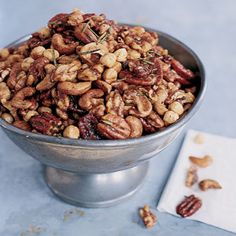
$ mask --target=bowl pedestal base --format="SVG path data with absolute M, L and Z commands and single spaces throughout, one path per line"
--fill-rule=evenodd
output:
M 45 180 L 50 188 L 54 194 L 63 200 L 71 204 L 77 205 L 83 207 L 108 207 L 119 203 L 134 194 L 138 190 L 147 174 L 148 170 L 148 162 L 146 162 L 132 168 L 114 172 L 102 174 L 86 174 L 74 173 L 50 167 L 46 166 L 45 169 Z

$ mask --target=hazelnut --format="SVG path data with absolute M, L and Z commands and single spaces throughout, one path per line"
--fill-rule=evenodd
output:
M 116 70 L 112 68 L 108 68 L 110 69 L 106 69 L 103 74 L 103 77 L 106 82 L 110 84 L 115 81 L 116 81 L 118 74 Z
M 54 60 L 56 60 L 59 56 L 59 52 L 57 50 L 53 49 L 47 49 L 43 52 L 43 56 L 47 58 L 52 62 L 54 62 Z
M 100 62 L 104 65 L 110 68 L 113 67 L 116 61 L 116 55 L 112 53 L 108 53 L 104 55 L 100 58 Z
M 176 101 L 175 101 L 169 105 L 169 110 L 170 110 L 178 114 L 178 115 L 182 115 L 184 111 L 183 105 L 180 103 Z
M 46 49 L 42 46 L 38 46 L 34 48 L 33 48 L 31 52 L 31 54 L 30 54 L 33 59 L 36 59 L 42 56 L 45 50 Z
M 167 111 L 164 115 L 163 119 L 167 124 L 171 124 L 175 122 L 179 119 L 179 115 L 176 113 L 172 111 Z
M 68 126 L 64 129 L 63 136 L 67 138 L 78 139 L 80 137 L 80 133 L 79 129 L 75 126 L 74 125 L 70 125 Z
M 125 48 L 121 48 L 117 50 L 113 53 L 117 56 L 116 57 L 118 62 L 125 62 L 127 60 L 127 56 L 128 54 Z

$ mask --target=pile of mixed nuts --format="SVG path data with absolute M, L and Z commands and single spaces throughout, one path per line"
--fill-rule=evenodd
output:
M 132 27 L 118 24 L 111 20 L 106 19 L 105 15 L 85 14 L 78 9 L 69 14 L 65 13 L 59 14 L 50 19 L 47 26 L 34 33 L 28 41 L 14 48 L 5 48 L 0 51 L 0 114 L 1 118 L 19 128 L 25 130 L 43 134 L 78 139 L 123 139 L 139 137 L 143 135 L 155 132 L 176 122 L 191 106 L 195 99 L 196 93 L 196 83 L 197 77 L 191 70 L 187 69 L 177 60 L 158 44 L 158 35 L 154 32 L 148 32 L 142 27 Z

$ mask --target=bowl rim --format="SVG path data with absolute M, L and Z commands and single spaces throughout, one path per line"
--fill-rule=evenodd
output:
M 193 57 L 197 63 L 199 69 L 201 82 L 198 94 L 192 106 L 188 112 L 175 123 L 157 132 L 136 138 L 120 140 L 92 140 L 76 139 L 72 139 L 61 137 L 57 137 L 36 133 L 34 133 L 17 128 L 0 118 L 0 126 L 4 129 L 18 134 L 30 139 L 53 144 L 58 145 L 86 147 L 117 147 L 135 145 L 140 144 L 138 143 L 148 142 L 152 140 L 169 134 L 184 126 L 187 122 L 199 109 L 205 93 L 207 86 L 205 75 L 205 70 L 203 64 L 197 54 L 190 48 L 185 44 L 179 40 L 172 36 L 164 32 L 154 29 L 147 27 L 143 27 L 149 30 L 156 32 L 161 35 L 175 42 L 180 45 L 188 51 Z M 26 35 L 5 46 L 10 47 L 21 43 L 28 39 L 32 35 Z

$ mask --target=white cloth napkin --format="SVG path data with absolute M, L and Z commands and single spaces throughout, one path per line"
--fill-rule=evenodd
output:
M 196 131 L 190 129 L 187 133 L 176 163 L 163 192 L 160 200 L 158 204 L 157 209 L 162 212 L 166 212 L 178 216 L 176 213 L 176 207 L 184 198 L 184 196 L 188 196 L 192 194 L 202 199 L 203 205 L 192 217 L 185 218 L 200 221 L 236 233 L 236 139 L 219 136 Z M 185 179 L 187 170 L 191 164 L 188 157 L 191 155 L 202 157 L 207 154 L 213 156 L 213 164 L 206 168 L 198 168 L 198 174 L 199 180 L 210 178 L 218 181 L 223 188 L 218 190 L 210 189 L 205 192 L 201 191 L 196 183 L 192 188 L 185 187 Z M 203 144 L 198 144 L 194 142 L 194 139 L 198 133 L 201 133 L 205 140 Z

